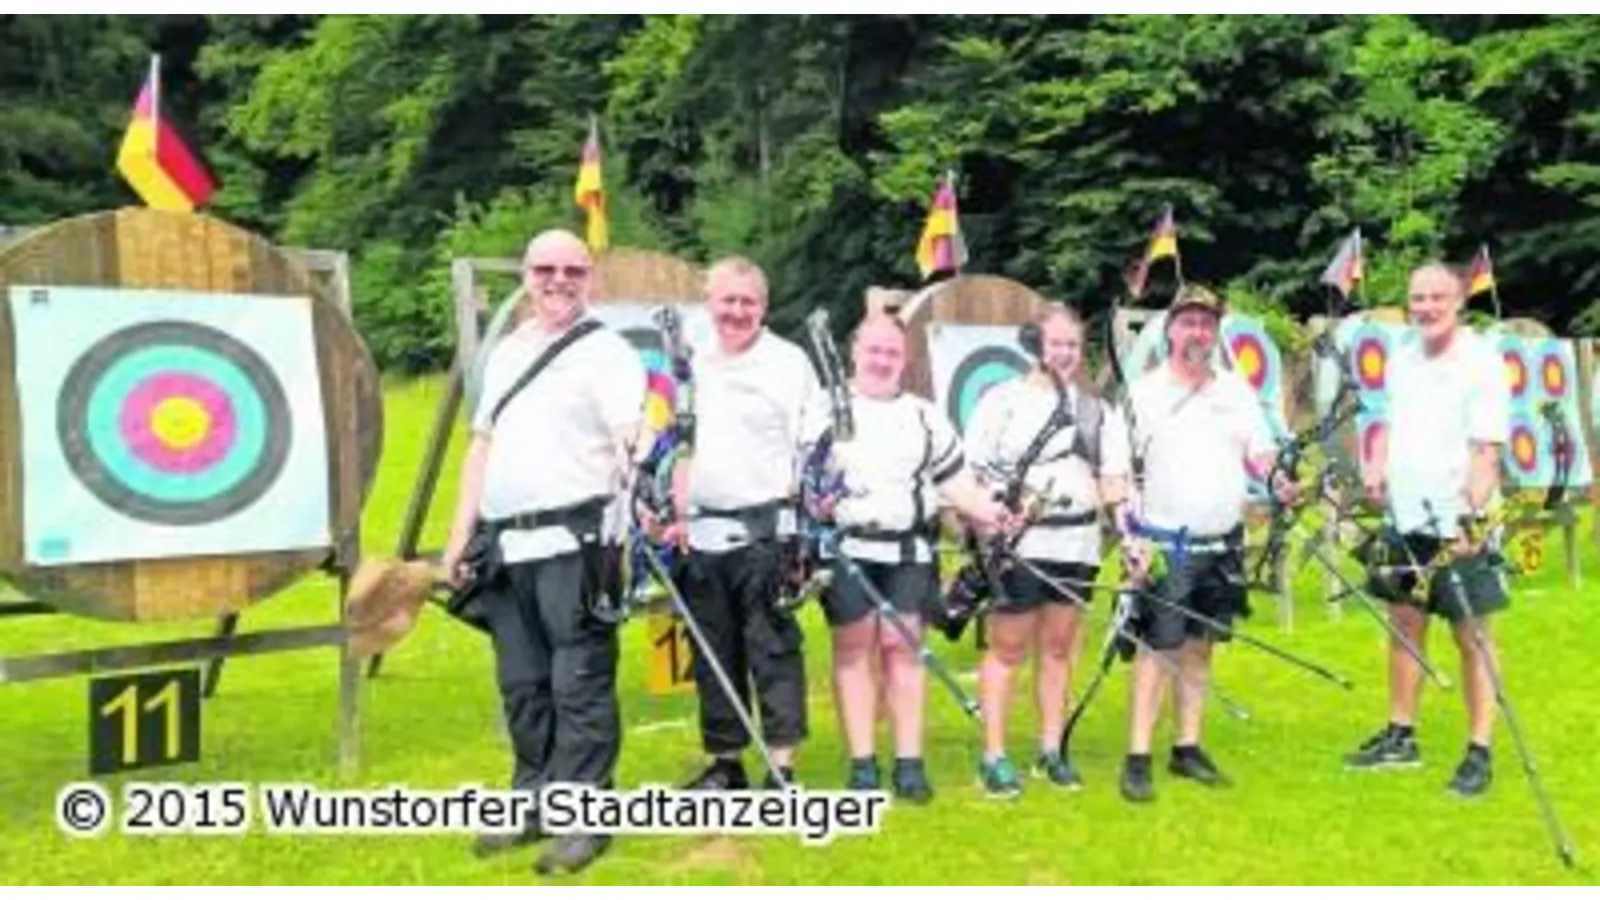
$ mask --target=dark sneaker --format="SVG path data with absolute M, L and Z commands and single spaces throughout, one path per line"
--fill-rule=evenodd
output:
M 1125 759 L 1120 786 L 1122 796 L 1130 802 L 1143 803 L 1150 802 L 1154 796 L 1150 757 L 1129 755 Z
M 875 791 L 880 789 L 880 777 L 876 759 L 871 757 L 852 761 L 846 788 L 853 791 Z
M 539 875 L 579 872 L 608 850 L 612 840 L 609 835 L 581 834 L 570 834 L 564 836 L 541 855 L 536 862 L 534 868 Z
M 1463 797 L 1470 797 L 1480 795 L 1488 789 L 1492 780 L 1492 767 L 1489 754 L 1484 748 L 1469 745 L 1466 755 L 1458 766 L 1451 781 L 1448 785 L 1448 789 Z
M 549 836 L 541 828 L 537 819 L 533 817 L 522 831 L 485 833 L 477 837 L 472 848 L 474 855 L 479 858 L 485 858 L 533 844 Z
M 1356 752 L 1346 755 L 1345 760 L 1346 768 L 1358 769 L 1411 768 L 1421 764 L 1420 750 L 1413 734 L 1401 734 L 1391 725 L 1367 740 Z
M 1170 773 L 1180 777 L 1189 778 L 1207 786 L 1221 786 L 1227 783 L 1226 777 L 1222 775 L 1215 765 L 1198 746 L 1174 746 L 1168 768 Z
M 893 786 L 896 797 L 915 804 L 926 804 L 932 799 L 933 790 L 927 779 L 922 759 L 896 759 L 893 775 Z
M 993 762 L 981 762 L 979 768 L 979 781 L 989 799 L 1012 799 L 1022 794 L 1022 785 L 1015 769 L 1008 757 L 1002 756 Z
M 1057 752 L 1040 753 L 1033 767 L 1031 774 L 1034 778 L 1045 777 L 1054 785 L 1070 790 L 1080 790 L 1084 786 L 1081 777 L 1068 760 L 1064 759 Z
M 782 790 L 785 785 L 799 787 L 796 782 L 793 768 L 780 766 L 776 773 L 769 771 L 762 783 L 762 790 Z
M 713 761 L 711 765 L 698 776 L 685 785 L 683 790 L 700 790 L 715 791 L 748 790 L 749 782 L 742 764 L 738 759 L 718 759 Z

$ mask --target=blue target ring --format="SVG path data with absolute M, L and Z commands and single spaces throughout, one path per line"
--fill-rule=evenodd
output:
M 1019 352 L 1007 347 L 988 346 L 980 348 L 964 358 L 957 366 L 951 377 L 947 400 L 947 413 L 958 431 L 964 432 L 971 416 L 982 396 L 995 385 L 1025 374 L 1031 367 L 1030 361 Z

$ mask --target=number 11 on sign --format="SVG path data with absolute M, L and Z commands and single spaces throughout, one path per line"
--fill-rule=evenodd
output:
M 158 671 L 96 679 L 89 683 L 90 743 L 90 771 L 94 776 L 141 768 L 198 761 L 200 741 L 200 670 L 190 668 Z

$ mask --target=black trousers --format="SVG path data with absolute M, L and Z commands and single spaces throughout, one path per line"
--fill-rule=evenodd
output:
M 792 612 L 780 609 L 777 601 L 782 573 L 781 544 L 776 540 L 763 540 L 722 553 L 692 553 L 682 568 L 681 582 L 686 603 L 746 710 L 750 710 L 750 680 L 755 681 L 763 737 L 769 745 L 794 746 L 807 735 L 806 689 L 801 629 Z M 700 707 L 704 750 L 712 754 L 734 754 L 746 748 L 752 740 L 715 675 L 696 646 L 694 672 Z
M 492 635 L 498 682 L 515 761 L 511 788 L 536 792 L 544 785 L 561 782 L 581 783 L 611 789 L 622 740 L 616 679 L 619 655 L 616 628 L 589 615 L 589 601 L 594 589 L 577 553 L 508 565 L 501 592 L 484 603 Z

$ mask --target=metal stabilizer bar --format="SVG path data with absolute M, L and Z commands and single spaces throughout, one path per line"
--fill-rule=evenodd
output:
M 850 577 L 857 581 L 874 603 L 879 614 L 890 622 L 907 646 L 915 648 L 918 659 L 946 687 L 965 713 L 975 721 L 982 722 L 979 704 L 962 688 L 939 658 L 924 641 L 918 639 L 892 604 L 873 584 L 853 558 L 839 548 L 837 535 L 830 532 L 823 537 L 823 546 L 841 561 Z
M 1202 614 L 1170 602 L 1156 593 L 1147 589 L 1116 585 L 1116 589 L 1134 593 L 1145 597 L 1163 607 L 1204 625 L 1220 634 L 1233 638 L 1325 679 L 1347 690 L 1353 689 L 1353 682 L 1321 665 L 1279 648 L 1269 643 L 1234 629 Z M 1076 579 L 1058 578 L 1035 570 L 1036 575 L 1048 585 L 1054 587 L 1064 584 L 1087 584 Z
M 769 774 L 783 790 L 790 784 L 773 758 L 771 751 L 742 701 L 738 692 L 713 651 L 672 577 L 656 553 L 647 551 L 643 554 L 651 569 L 665 588 L 675 608 L 689 629 L 700 656 L 710 668 L 728 700 L 762 756 Z

